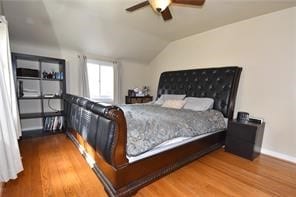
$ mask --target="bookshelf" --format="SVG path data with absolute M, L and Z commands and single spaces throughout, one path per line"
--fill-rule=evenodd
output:
M 12 53 L 12 64 L 14 71 L 14 79 L 16 86 L 16 91 L 20 115 L 22 130 L 22 138 L 39 137 L 64 132 L 64 117 L 62 97 L 66 92 L 66 79 L 65 60 L 56 58 L 17 53 Z

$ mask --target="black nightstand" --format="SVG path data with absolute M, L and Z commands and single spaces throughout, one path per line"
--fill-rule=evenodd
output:
M 146 96 L 127 96 L 125 97 L 126 101 L 126 104 L 130 104 L 141 103 L 145 103 L 149 102 L 153 100 L 153 97 L 148 95 Z
M 233 120 L 228 122 L 228 129 L 226 138 L 226 142 L 225 151 L 230 152 L 239 156 L 243 157 L 247 159 L 252 160 L 260 154 L 262 142 L 264 131 L 265 123 L 258 124 L 249 122 L 238 122 L 237 120 Z

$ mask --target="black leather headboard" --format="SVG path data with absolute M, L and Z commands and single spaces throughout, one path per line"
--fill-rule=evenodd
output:
M 187 97 L 208 97 L 214 99 L 214 109 L 221 111 L 226 118 L 232 119 L 237 91 L 241 72 L 243 68 L 237 67 L 221 67 L 217 68 L 195 69 L 189 70 L 173 71 L 163 72 L 160 77 L 157 94 L 157 97 L 159 97 L 163 94 L 186 94 Z

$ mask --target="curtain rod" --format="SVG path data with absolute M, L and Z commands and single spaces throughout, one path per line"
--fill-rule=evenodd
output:
M 3 0 L 0 0 L 1 11 L 1 15 L 5 16 L 4 9 L 4 7 Z M 2 22 L 1 20 L 0 22 Z
M 112 60 L 104 58 L 97 57 L 99 58 L 89 58 L 91 59 L 100 61 L 104 61 L 109 62 L 116 63 L 116 64 L 120 62 L 117 60 Z M 87 56 L 85 55 L 77 55 L 78 58 L 84 57 L 82 58 L 87 59 Z

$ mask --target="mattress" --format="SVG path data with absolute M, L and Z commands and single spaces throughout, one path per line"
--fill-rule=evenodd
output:
M 179 137 L 166 141 L 150 150 L 144 153 L 137 156 L 131 156 L 133 157 L 127 156 L 129 163 L 133 163 L 140 160 L 157 154 L 174 148 L 190 142 L 203 138 L 207 136 L 212 135 L 219 132 L 223 132 L 221 131 L 216 132 L 208 133 L 193 137 Z

